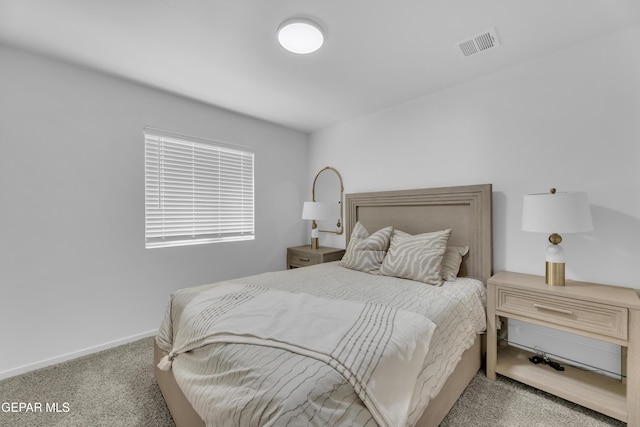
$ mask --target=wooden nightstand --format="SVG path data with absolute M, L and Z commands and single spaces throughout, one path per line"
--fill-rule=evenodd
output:
M 317 249 L 312 249 L 310 245 L 305 246 L 291 247 L 287 248 L 287 268 L 289 269 L 308 266 L 342 259 L 345 252 L 344 249 L 325 247 L 320 247 Z
M 499 272 L 488 280 L 487 307 L 487 377 L 494 381 L 497 373 L 501 374 L 625 422 L 631 427 L 640 427 L 640 333 L 640 298 L 636 290 L 584 282 L 567 281 L 565 286 L 547 286 L 543 277 L 509 272 Z M 622 360 L 623 380 L 618 380 L 595 372 L 574 368 L 565 364 L 565 371 L 557 371 L 548 366 L 532 364 L 529 360 L 532 353 L 498 342 L 496 316 L 515 319 L 604 341 L 622 346 Z

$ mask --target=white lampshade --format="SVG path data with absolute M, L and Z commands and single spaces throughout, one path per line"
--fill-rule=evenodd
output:
M 553 193 L 530 194 L 524 196 L 522 219 L 522 230 L 533 232 L 556 233 L 574 233 L 585 232 L 593 230 L 592 218 L 586 192 L 557 192 Z
M 322 45 L 324 41 L 324 34 L 319 24 L 311 20 L 303 18 L 293 18 L 282 23 L 278 30 L 277 34 L 278 40 L 282 47 L 293 53 L 300 54 L 306 54 L 311 53 L 319 49 Z
M 327 209 L 325 203 L 317 202 L 310 202 L 306 201 L 308 202 L 304 202 L 302 214 L 302 219 L 309 220 L 321 220 L 326 219 L 327 215 Z
M 549 240 L 551 244 L 547 247 L 545 262 L 545 282 L 550 285 L 565 286 L 565 255 L 564 250 L 560 244 L 562 238 L 559 233 L 574 233 L 591 231 L 593 227 L 589 204 L 586 193 L 582 192 L 558 192 L 553 188 L 549 193 L 533 194 L 525 195 L 523 202 L 522 227 L 523 231 L 550 233 Z

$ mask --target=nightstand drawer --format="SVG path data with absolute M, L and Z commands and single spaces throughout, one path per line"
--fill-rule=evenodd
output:
M 319 254 L 307 253 L 297 253 L 294 251 L 289 251 L 287 258 L 287 263 L 292 266 L 301 267 L 318 264 L 321 263 L 321 257 Z
M 340 260 L 344 254 L 345 250 L 336 248 L 322 247 L 314 249 L 307 245 L 305 246 L 291 247 L 287 248 L 287 268 L 296 268 L 314 265 L 334 261 Z
M 496 295 L 496 311 L 513 314 L 525 318 L 535 319 L 557 325 L 581 330 L 609 337 L 627 340 L 627 324 L 628 312 L 626 308 L 556 296 L 498 287 Z

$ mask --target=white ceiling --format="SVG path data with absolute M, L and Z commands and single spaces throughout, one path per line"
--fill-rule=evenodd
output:
M 304 131 L 310 132 L 420 96 L 617 30 L 640 22 L 640 0 L 250 0 L 0 0 L 0 42 L 44 53 L 231 110 Z M 321 23 L 327 32 L 325 46 L 316 53 L 301 56 L 290 54 L 277 44 L 275 33 L 281 21 L 296 16 L 312 17 Z M 454 51 L 454 43 L 495 26 L 501 47 L 464 59 Z

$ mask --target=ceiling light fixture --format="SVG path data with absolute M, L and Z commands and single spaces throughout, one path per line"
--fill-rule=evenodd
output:
M 321 26 L 314 21 L 304 18 L 292 18 L 283 22 L 278 29 L 277 33 L 278 41 L 283 48 L 293 53 L 300 54 L 308 54 L 314 52 L 320 48 L 324 41 L 324 35 Z

